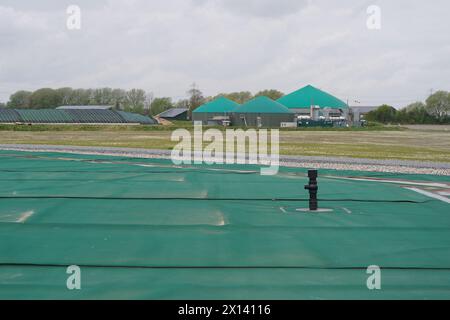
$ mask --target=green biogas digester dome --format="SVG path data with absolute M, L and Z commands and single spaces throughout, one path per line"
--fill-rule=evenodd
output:
M 260 96 L 242 105 L 235 110 L 233 114 L 233 125 L 237 126 L 266 127 L 280 127 L 284 123 L 293 122 L 295 117 L 294 112 L 290 110 L 282 104 L 264 96 Z
M 269 98 L 264 96 L 260 96 L 247 102 L 236 109 L 234 113 L 261 113 L 282 114 L 291 114 L 292 112 L 284 105 Z
M 343 109 L 347 109 L 349 107 L 346 103 L 330 94 L 329 94 L 310 85 L 308 85 L 292 93 L 282 97 L 280 99 L 276 100 L 290 109 L 308 109 L 312 106 L 319 106 L 322 108 Z
M 236 108 L 240 106 L 239 104 L 235 102 L 224 97 L 220 97 L 199 107 L 193 111 L 192 116 L 194 122 L 201 122 L 204 124 L 222 124 L 223 121 L 229 121 L 229 116 Z
M 214 99 L 214 100 L 202 105 L 193 111 L 194 114 L 205 113 L 226 113 L 234 111 L 239 105 L 239 104 L 235 102 L 224 97 L 220 97 L 216 99 Z

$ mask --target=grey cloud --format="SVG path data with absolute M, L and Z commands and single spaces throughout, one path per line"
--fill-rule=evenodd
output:
M 0 6 L 5 7 L 12 7 L 18 10 L 25 11 L 37 11 L 44 12 L 64 10 L 66 8 L 70 5 L 76 5 L 81 6 L 85 8 L 94 8 L 103 6 L 108 0 L 98 0 L 94 1 L 90 0 L 41 0 L 37 1 L 23 0 L 0 0 Z
M 276 0 L 278 1 L 270 0 L 244 0 L 246 1 L 238 0 L 193 0 L 196 4 L 203 5 L 212 4 L 222 9 L 228 10 L 234 14 L 268 18 L 272 17 L 276 18 L 291 14 L 294 14 L 311 2 L 311 0 Z
M 373 32 L 366 29 L 366 9 L 359 0 L 270 1 L 264 0 L 203 0 L 127 1 L 113 0 L 95 1 L 95 5 L 82 1 L 73 0 L 82 8 L 82 31 L 68 31 L 65 26 L 66 13 L 63 5 L 55 9 L 55 1 L 39 1 L 39 6 L 22 1 L 2 1 L 0 6 L 0 101 L 6 101 L 12 92 L 21 89 L 34 89 L 45 86 L 58 87 L 66 86 L 81 87 L 107 86 L 128 88 L 136 86 L 153 92 L 159 96 L 182 97 L 191 82 L 196 81 L 208 95 L 235 90 L 256 90 L 272 87 L 287 92 L 309 83 L 335 93 L 344 99 L 361 100 L 365 103 L 387 102 L 399 106 L 424 97 L 430 88 L 450 90 L 450 56 L 449 37 L 450 21 L 446 17 L 450 4 L 447 0 L 437 0 L 432 3 L 402 0 L 394 1 L 376 1 L 382 8 L 382 30 Z

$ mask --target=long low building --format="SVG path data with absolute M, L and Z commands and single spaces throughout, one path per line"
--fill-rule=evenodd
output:
M 171 108 L 155 116 L 155 118 L 159 119 L 163 119 L 169 121 L 185 121 L 189 119 L 189 109 L 187 108 Z
M 158 123 L 153 118 L 129 112 L 100 109 L 0 109 L 0 123 L 7 124 L 133 124 L 154 125 Z

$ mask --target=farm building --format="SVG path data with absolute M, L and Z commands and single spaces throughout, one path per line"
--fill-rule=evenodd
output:
M 189 119 L 188 113 L 190 109 L 184 108 L 171 108 L 157 115 L 156 118 L 164 119 L 170 121 L 185 121 Z
M 232 123 L 235 126 L 248 127 L 246 126 L 255 127 L 281 127 L 283 123 L 291 123 L 295 122 L 295 113 L 280 103 L 264 96 L 260 96 L 240 106 L 233 112 Z
M 220 125 L 229 123 L 231 119 L 231 113 L 241 105 L 235 102 L 224 97 L 220 97 L 203 105 L 194 110 L 192 115 L 194 122 L 201 122 L 205 125 Z
M 353 121 L 355 122 L 359 122 L 363 120 L 364 120 L 364 118 L 369 112 L 377 110 L 380 107 L 378 106 L 351 106 L 350 109 L 353 115 Z
M 312 118 L 317 118 L 320 116 L 327 118 L 346 118 L 348 114 L 349 108 L 346 103 L 330 94 L 316 88 L 310 85 L 308 85 L 294 92 L 280 98 L 277 102 L 281 103 L 294 112 L 298 116 L 308 116 Z
M 0 123 L 7 124 L 144 124 L 149 125 L 156 124 L 155 120 L 149 117 L 134 113 L 101 109 L 79 109 L 0 109 Z
M 300 125 L 300 121 L 313 122 L 318 126 L 327 125 L 333 126 L 338 125 L 348 125 L 350 109 L 346 103 L 330 94 L 312 86 L 308 85 L 275 101 L 272 100 L 267 97 L 259 97 L 244 104 L 242 106 L 228 99 L 221 97 L 203 105 L 193 112 L 193 118 L 194 122 L 200 122 L 205 125 L 225 125 L 257 127 L 276 127 L 295 126 Z

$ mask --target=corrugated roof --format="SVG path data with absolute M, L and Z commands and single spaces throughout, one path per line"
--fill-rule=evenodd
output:
M 0 123 L 50 123 L 54 124 L 65 123 L 77 124 L 81 123 L 90 124 L 102 123 L 107 124 L 120 124 L 124 123 L 135 124 L 156 124 L 155 120 L 149 117 L 133 113 L 119 111 L 94 109 L 90 110 L 82 109 L 69 109 L 65 110 L 45 109 L 0 109 Z
M 329 94 L 310 85 L 308 85 L 300 89 L 277 100 L 280 103 L 291 109 L 309 108 L 313 105 L 322 107 L 323 108 L 327 107 L 332 108 L 348 108 L 347 104 L 341 100 Z
M 234 112 L 237 113 L 261 113 L 282 114 L 294 113 L 282 104 L 264 96 L 260 96 L 248 102 L 237 108 Z
M 21 121 L 20 116 L 17 112 L 16 110 L 10 109 L 0 109 L 0 123 L 12 123 L 19 122 Z
M 165 118 L 173 118 L 178 116 L 188 111 L 190 109 L 184 108 L 171 108 L 159 114 L 158 113 L 158 117 Z
M 56 109 L 63 110 L 108 110 L 113 108 L 112 106 L 98 105 L 88 105 L 86 106 L 61 106 L 56 108 Z
M 157 121 L 150 117 L 139 114 L 122 111 L 116 111 L 127 123 L 131 123 L 150 124 L 157 124 Z
M 193 113 L 223 113 L 232 112 L 241 105 L 231 100 L 224 97 L 220 97 L 199 107 L 195 110 L 194 109 Z
M 60 110 L 68 113 L 78 123 L 127 123 L 117 112 L 108 110 L 84 110 L 70 109 L 68 110 Z
M 29 123 L 69 123 L 73 122 L 72 116 L 63 110 L 47 109 L 19 109 L 15 111 L 20 115 L 21 121 Z

